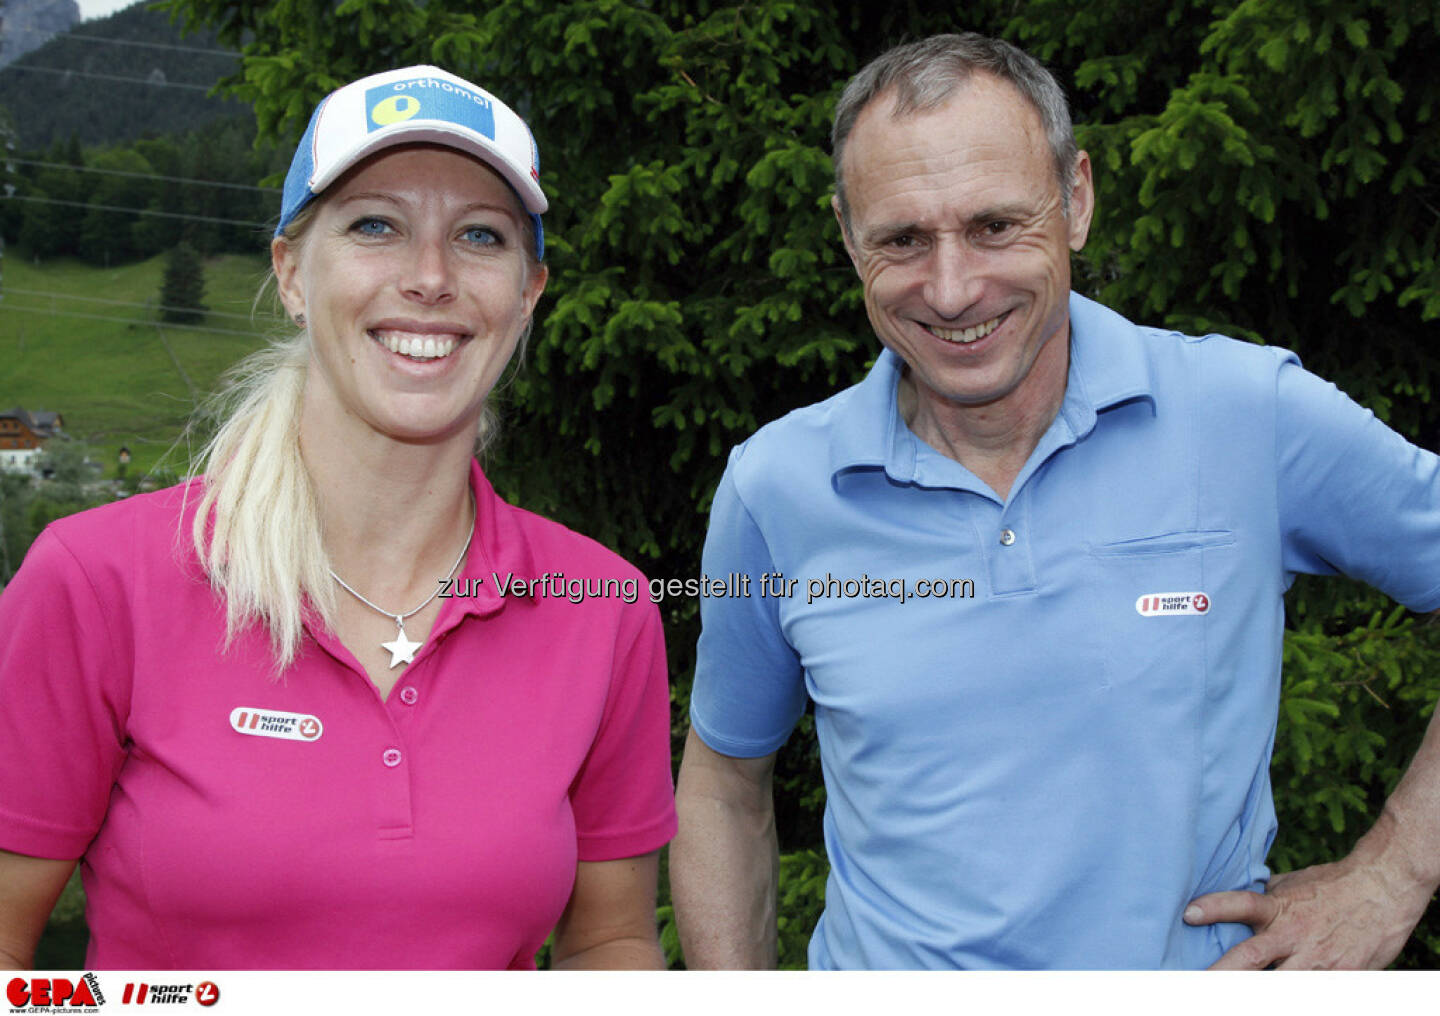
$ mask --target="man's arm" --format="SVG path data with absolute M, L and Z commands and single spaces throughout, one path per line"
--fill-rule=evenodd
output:
M 711 750 L 692 729 L 689 733 L 677 784 L 678 833 L 670 848 L 670 874 L 677 924 L 688 969 L 773 969 L 777 962 L 776 902 L 778 875 L 778 854 L 772 786 L 775 753 L 752 759 L 728 757 Z
M 1368 583 L 1414 610 L 1435 608 L 1440 559 L 1440 458 L 1411 444 L 1332 385 L 1303 370 L 1291 355 L 1273 350 L 1276 357 L 1276 480 L 1284 572 L 1346 575 Z M 1432 718 L 1418 752 L 1372 828 L 1345 859 L 1273 878 L 1265 895 L 1240 892 L 1218 893 L 1197 898 L 1185 916 L 1190 924 L 1236 922 L 1250 924 L 1256 935 L 1229 951 L 1217 967 L 1383 967 L 1400 951 L 1440 881 L 1440 730 Z
M 32 965 L 36 946 L 59 896 L 76 864 L 75 860 L 54 860 L 29 856 L 0 850 L 0 969 L 29 969 Z
M 1425 911 L 1440 881 L 1440 726 L 1440 711 L 1430 721 L 1419 750 L 1373 826 L 1346 858 L 1275 877 L 1264 895 L 1241 891 L 1210 894 L 1195 899 L 1184 915 L 1189 924 L 1236 922 L 1250 925 L 1256 935 L 1232 948 L 1215 965 L 1214 969 L 1317 968 L 1383 968 L 1398 954 Z

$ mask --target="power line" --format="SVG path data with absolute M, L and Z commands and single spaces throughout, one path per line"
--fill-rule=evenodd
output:
M 233 225 L 265 230 L 273 228 L 270 224 L 219 217 L 131 208 L 32 196 L 11 195 L 8 200 L 57 205 L 122 213 Z
M 68 302 L 75 301 L 144 309 L 173 310 L 186 310 L 190 309 L 130 301 L 78 296 L 67 293 L 31 290 L 22 288 L 8 287 L 4 292 L 11 294 L 39 297 L 59 298 Z M 207 316 L 230 318 L 249 321 L 254 321 L 257 313 L 246 314 L 211 310 L 206 312 Z M 274 321 L 284 320 L 280 315 L 269 314 Z
M 282 193 L 280 189 L 246 184 L 209 181 L 187 178 L 175 177 L 152 173 L 141 173 L 35 160 L 8 158 L 4 162 L 54 169 L 67 170 L 178 183 L 192 185 L 239 189 L 247 191 L 278 194 Z
M 147 78 L 139 78 L 102 74 L 65 68 L 60 68 L 26 65 L 16 63 L 9 66 L 16 70 L 52 73 L 68 77 L 72 76 L 118 82 L 125 82 L 146 85 L 151 87 L 176 88 L 206 92 L 210 91 L 213 85 L 200 85 L 167 81 L 158 81 Z
M 233 329 L 216 328 L 198 325 L 165 323 L 124 318 L 70 311 L 34 307 L 12 306 L 7 301 L 4 305 L 6 312 L 34 313 L 52 316 L 101 321 L 127 325 L 151 325 L 186 330 L 255 338 L 264 336 L 254 331 L 245 331 Z
M 21 26 L 8 29 L 11 33 L 42 35 L 54 41 L 81 41 L 133 47 L 155 49 L 236 58 L 239 54 L 225 49 L 193 47 L 189 46 L 107 38 L 70 31 L 58 34 L 35 28 Z

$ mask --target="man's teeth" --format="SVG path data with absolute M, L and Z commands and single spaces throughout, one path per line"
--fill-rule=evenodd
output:
M 962 344 L 972 343 L 988 335 L 996 329 L 1003 319 L 1003 314 L 978 325 L 963 329 L 954 330 L 941 328 L 933 325 L 926 326 L 930 332 L 948 342 Z
M 457 339 L 447 336 L 438 339 L 434 336 L 405 335 L 394 333 L 385 333 L 375 332 L 375 337 L 392 352 L 418 359 L 431 359 L 443 357 L 451 353 L 457 345 Z

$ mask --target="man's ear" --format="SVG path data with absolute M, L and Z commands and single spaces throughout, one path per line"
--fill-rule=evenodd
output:
M 1086 152 L 1082 150 L 1078 153 L 1075 168 L 1075 182 L 1070 195 L 1068 223 L 1069 229 L 1069 247 L 1074 251 L 1081 251 L 1086 242 L 1095 207 L 1095 201 L 1091 162 Z
M 300 282 L 300 262 L 299 251 L 282 237 L 274 237 L 271 244 L 272 267 L 277 281 L 277 289 L 282 303 L 287 313 L 293 318 L 304 314 L 306 304 L 302 286 Z
M 852 263 L 852 267 L 859 273 L 860 267 L 856 252 L 852 244 L 852 240 L 841 206 L 838 195 L 833 195 L 831 201 L 832 210 L 839 225 L 843 242 L 848 255 Z

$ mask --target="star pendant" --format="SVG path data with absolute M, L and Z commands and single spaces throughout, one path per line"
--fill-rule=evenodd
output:
M 381 647 L 390 652 L 392 657 L 388 668 L 392 669 L 401 663 L 408 663 L 413 662 L 417 650 L 422 646 L 423 642 L 409 641 L 402 625 L 394 641 L 382 643 Z

